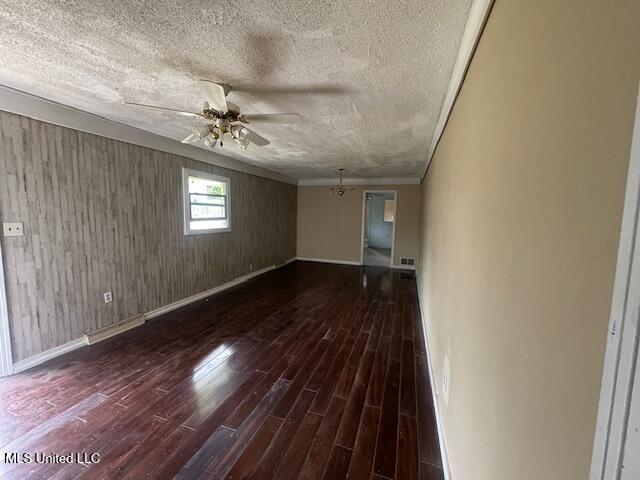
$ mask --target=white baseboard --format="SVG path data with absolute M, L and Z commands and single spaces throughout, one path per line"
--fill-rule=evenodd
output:
M 281 264 L 278 264 L 274 267 L 279 268 L 297 260 L 297 257 L 293 257 L 285 261 Z
M 145 317 L 141 314 L 135 316 L 119 322 L 85 334 L 86 344 L 91 345 L 97 343 L 139 326 L 145 323 Z
M 339 260 L 333 259 L 316 258 L 306 257 L 296 257 L 297 260 L 302 261 L 314 262 L 347 265 L 362 266 L 363 264 L 358 261 Z M 416 267 L 412 266 L 395 264 L 389 268 L 398 269 L 409 270 L 414 271 Z
M 45 351 L 17 362 L 13 364 L 13 368 L 14 374 L 24 371 L 59 356 L 76 349 L 87 345 L 86 337 L 84 335 L 83 337 L 76 339 L 64 344 Z
M 438 436 L 440 445 L 441 457 L 444 475 L 445 480 L 452 480 L 447 451 L 443 428 L 443 423 L 440 411 L 436 385 L 432 364 L 432 360 L 431 351 L 429 347 L 428 334 L 428 326 L 424 311 L 419 278 L 417 273 L 416 278 L 418 297 L 426 351 L 427 355 L 428 367 L 434 407 L 435 413 Z
M 395 269 L 409 270 L 414 271 L 416 266 L 408 265 L 395 264 L 391 267 Z
M 348 265 L 362 266 L 362 264 L 358 261 L 339 260 L 331 259 L 316 258 L 304 257 L 296 257 L 297 260 L 302 261 L 325 263 Z
M 144 319 L 151 319 L 200 300 L 216 294 L 245 282 L 253 278 L 270 271 L 285 265 L 296 259 L 292 258 L 279 265 L 271 265 L 239 277 L 231 281 L 203 292 L 191 296 L 153 310 L 144 314 Z
M 143 324 L 145 320 L 157 317 L 163 314 L 225 290 L 245 282 L 250 279 L 272 270 L 282 267 L 296 260 L 296 256 L 278 265 L 272 265 L 239 277 L 227 283 L 198 294 L 189 297 L 151 311 L 139 316 L 88 334 L 64 344 L 19 361 L 13 364 L 13 374 L 18 373 L 26 370 L 59 356 L 81 347 L 89 344 L 89 340 L 88 335 L 91 336 L 97 333 L 107 334 L 105 335 L 99 335 L 99 340 L 95 340 L 90 343 L 104 340 L 118 334 L 137 326 Z M 139 317 L 142 321 L 132 325 L 138 319 Z

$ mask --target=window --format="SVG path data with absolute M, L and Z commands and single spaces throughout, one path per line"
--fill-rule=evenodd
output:
M 203 172 L 183 168 L 184 225 L 185 235 L 230 231 L 230 205 L 229 196 L 230 178 L 218 176 Z
M 395 218 L 395 200 L 385 200 L 384 203 L 384 217 L 383 221 L 386 222 L 394 222 Z

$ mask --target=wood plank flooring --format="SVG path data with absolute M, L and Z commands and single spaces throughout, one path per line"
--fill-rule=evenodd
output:
M 0 478 L 115 479 L 271 479 L 443 479 L 428 370 L 413 273 L 386 269 L 295 262 L 216 296 L 182 308 L 117 337 L 71 353 L 22 374 L 0 380 Z M 4 453 L 99 453 L 99 463 L 7 463 Z

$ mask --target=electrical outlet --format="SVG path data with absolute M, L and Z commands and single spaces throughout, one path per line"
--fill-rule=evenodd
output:
M 103 293 L 104 301 L 104 303 L 108 303 L 112 302 L 112 292 L 110 291 Z
M 253 272 L 253 264 L 250 264 L 249 268 L 251 272 L 252 270 Z
M 17 223 L 3 223 L 3 233 L 4 237 L 14 237 L 23 236 L 24 233 L 23 228 L 23 222 Z

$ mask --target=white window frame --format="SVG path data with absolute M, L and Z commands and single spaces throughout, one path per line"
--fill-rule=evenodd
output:
M 182 167 L 182 185 L 183 207 L 184 235 L 192 235 L 216 233 L 231 232 L 231 181 L 229 177 L 225 177 L 201 171 Z M 225 183 L 226 198 L 225 203 L 226 207 L 227 227 L 204 229 L 191 229 L 190 198 L 188 180 L 189 176 L 197 177 L 215 181 Z

